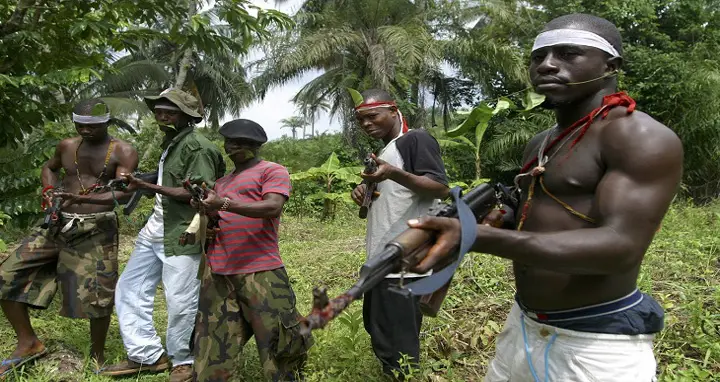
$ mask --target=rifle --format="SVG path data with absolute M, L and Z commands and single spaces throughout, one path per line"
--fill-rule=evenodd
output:
M 421 229 L 409 228 L 387 243 L 382 253 L 367 260 L 360 270 L 360 278 L 350 289 L 335 299 L 329 300 L 325 288 L 313 288 L 313 307 L 309 315 L 301 319 L 301 330 L 307 334 L 313 329 L 322 328 L 341 313 L 349 304 L 358 299 L 384 279 L 389 273 L 405 272 L 422 260 L 435 241 L 434 233 Z M 496 207 L 503 204 L 514 205 L 507 190 L 500 183 L 494 186 L 484 183 L 466 193 L 462 198 L 472 211 L 477 224 Z M 432 293 L 420 297 L 420 309 L 424 315 L 435 317 L 444 300 L 452 280 L 448 280 L 444 286 Z M 458 218 L 457 204 L 453 203 L 443 203 L 427 212 L 429 216 Z M 457 255 L 434 267 L 436 271 L 445 267 L 456 259 Z M 404 294 L 410 293 L 405 289 L 395 290 Z
M 375 192 L 377 188 L 377 182 L 371 182 L 366 184 L 366 190 L 361 207 L 360 206 L 359 216 L 362 220 L 366 218 Z M 376 162 L 372 158 L 370 154 L 368 154 L 364 161 L 365 168 L 363 172 L 366 174 L 372 174 L 376 172 L 378 167 Z
M 193 219 L 185 232 L 182 233 L 179 238 L 179 244 L 183 246 L 195 244 L 196 239 L 198 235 L 197 234 L 200 229 L 206 229 L 207 223 L 205 223 L 203 227 L 202 221 L 207 219 L 202 219 L 206 215 L 201 205 L 199 212 L 194 215 Z M 207 197 L 207 185 L 203 182 L 201 186 L 197 184 L 192 184 L 188 178 L 183 181 L 183 186 L 191 195 L 192 200 L 198 203 Z
M 51 204 L 45 209 L 45 213 L 43 222 L 40 227 L 44 229 L 49 229 L 54 227 L 59 221 L 60 213 L 63 199 L 59 197 L 54 197 Z
M 134 193 L 125 205 L 123 211 L 124 215 L 129 215 L 133 212 L 140 200 L 143 195 L 147 196 L 151 196 L 155 194 L 155 193 L 146 189 L 139 189 Z M 135 177 L 149 183 L 157 184 L 158 178 L 158 170 L 153 172 L 143 173 L 134 174 L 134 178 Z M 127 186 L 122 179 L 117 183 L 124 184 L 126 188 Z M 114 184 L 115 179 L 109 182 L 107 185 Z

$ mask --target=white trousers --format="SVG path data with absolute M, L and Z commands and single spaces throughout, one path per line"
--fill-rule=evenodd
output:
M 139 235 L 134 250 L 116 286 L 115 302 L 121 336 L 129 359 L 135 362 L 147 364 L 155 363 L 162 355 L 164 351 L 161 340 L 156 331 L 153 320 L 154 299 L 159 282 L 162 281 L 165 294 L 168 315 L 166 336 L 167 352 L 174 366 L 193 363 L 192 353 L 189 347 L 194 326 L 198 304 L 200 281 L 197 276 L 201 255 L 165 256 L 163 243 L 151 241 Z
M 519 306 L 515 303 L 496 342 L 496 355 L 489 365 L 485 382 L 543 382 L 547 381 L 614 382 L 650 382 L 656 380 L 656 362 L 653 352 L 653 343 L 654 335 L 623 335 L 601 334 L 574 331 L 541 324 L 523 315 Z

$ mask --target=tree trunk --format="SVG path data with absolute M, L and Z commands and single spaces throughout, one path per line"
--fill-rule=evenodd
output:
M 187 74 L 192 64 L 192 49 L 189 48 L 184 51 L 183 57 L 179 65 L 178 74 L 176 78 L 175 84 L 175 88 L 182 89 L 187 77 Z
M 313 116 L 311 123 L 311 135 L 314 139 L 315 135 L 315 132 L 314 127 L 315 123 L 315 119 Z
M 192 59 L 193 51 L 191 48 L 187 48 L 183 53 L 183 57 L 179 65 L 178 72 L 175 83 L 175 88 L 182 89 L 186 80 L 188 72 L 192 65 Z M 196 14 L 196 0 L 189 0 L 188 13 L 188 24 L 192 17 Z
M 481 178 L 481 162 L 479 148 L 476 152 L 475 165 L 476 176 L 475 180 L 477 180 Z

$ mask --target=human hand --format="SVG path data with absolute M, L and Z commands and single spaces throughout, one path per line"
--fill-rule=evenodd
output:
M 362 205 L 363 199 L 367 189 L 367 185 L 365 184 L 360 184 L 352 191 L 351 196 L 352 200 L 358 205 Z
M 492 226 L 497 228 L 501 228 L 504 224 L 504 220 L 505 210 L 500 210 L 494 209 L 484 217 L 481 224 L 486 225 Z
M 124 178 L 125 182 L 127 185 L 126 192 L 134 192 L 139 189 L 148 188 L 148 183 L 140 179 L 135 177 L 130 173 L 120 173 L 120 177 Z
M 206 197 L 200 201 L 201 206 L 207 211 L 216 211 L 220 209 L 225 202 L 225 198 L 220 198 L 215 191 L 211 189 L 206 189 Z
M 460 244 L 460 223 L 458 219 L 452 218 L 427 216 L 408 221 L 408 225 L 412 228 L 417 228 L 434 232 L 436 237 L 436 241 L 428 251 L 425 257 L 412 268 L 411 271 L 422 274 L 430 270 L 437 264 L 442 262 L 448 257 L 453 255 L 453 251 Z
M 385 161 L 381 159 L 377 158 L 376 154 L 371 154 L 371 158 L 375 161 L 378 167 L 375 172 L 371 174 L 361 173 L 361 177 L 369 182 L 380 182 L 392 178 L 393 174 L 398 170 L 397 167 L 391 165 Z
M 52 199 L 57 198 L 61 198 L 63 201 L 61 205 L 62 209 L 66 208 L 74 204 L 82 204 L 82 195 L 75 194 L 63 192 L 54 192 L 50 202 L 52 205 Z

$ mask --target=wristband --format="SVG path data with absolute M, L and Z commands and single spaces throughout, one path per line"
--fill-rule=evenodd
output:
M 42 189 L 41 194 L 42 196 L 46 196 L 47 191 L 55 189 L 55 187 L 51 185 L 47 185 L 49 186 L 46 186 Z
M 222 211 L 226 211 L 229 205 L 230 201 L 231 200 L 227 197 L 226 197 L 222 199 L 225 201 L 224 202 L 220 209 Z

